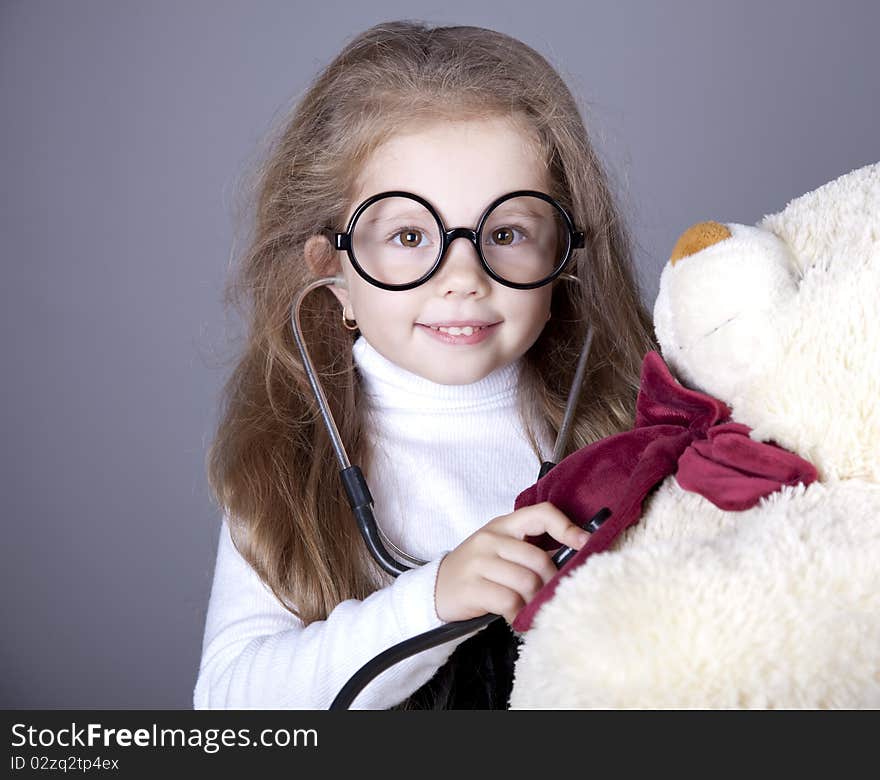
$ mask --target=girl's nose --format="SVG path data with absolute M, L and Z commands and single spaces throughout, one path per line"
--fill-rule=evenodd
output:
M 473 293 L 484 295 L 490 290 L 491 280 L 482 266 L 478 252 L 473 242 L 464 237 L 460 237 L 453 240 L 449 245 L 441 266 L 438 270 L 436 282 L 442 289 L 444 295 L 451 292 L 463 295 L 469 295 Z

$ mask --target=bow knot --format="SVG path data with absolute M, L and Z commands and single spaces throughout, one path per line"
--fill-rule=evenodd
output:
M 723 510 L 741 511 L 755 506 L 760 499 L 780 489 L 783 485 L 810 484 L 818 478 L 813 464 L 772 443 L 763 443 L 749 438 L 750 427 L 730 420 L 731 410 L 720 400 L 678 384 L 658 352 L 650 351 L 643 360 L 634 429 L 596 442 L 570 454 L 515 500 L 515 510 L 548 500 L 582 528 L 603 506 L 611 509 L 611 516 L 517 615 L 512 628 L 521 632 L 528 630 L 539 607 L 551 598 L 560 580 L 582 564 L 589 555 L 605 550 L 622 531 L 639 520 L 644 497 L 667 476 L 674 474 L 681 488 L 700 494 Z M 549 551 L 559 545 L 548 534 L 526 539 Z

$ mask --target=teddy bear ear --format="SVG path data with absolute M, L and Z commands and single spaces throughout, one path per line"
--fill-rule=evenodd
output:
M 835 257 L 842 261 L 853 262 L 871 256 L 872 248 L 877 246 L 880 229 L 880 163 L 872 163 L 843 175 L 791 201 L 781 212 L 765 216 L 756 227 L 771 231 L 790 246 L 793 256 L 802 269 L 813 266 L 819 261 Z
M 711 221 L 694 224 L 683 232 L 674 246 L 670 259 L 672 265 L 685 257 L 692 255 L 706 248 L 729 238 L 732 234 L 728 227 L 720 223 Z

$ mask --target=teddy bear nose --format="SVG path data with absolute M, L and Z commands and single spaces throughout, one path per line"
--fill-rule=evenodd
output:
M 672 266 L 683 258 L 696 253 L 731 236 L 731 232 L 727 226 L 713 221 L 708 221 L 692 225 L 680 235 L 673 249 L 670 259 Z

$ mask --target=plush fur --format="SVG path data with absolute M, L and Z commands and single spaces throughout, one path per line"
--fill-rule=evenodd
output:
M 732 419 L 752 427 L 752 439 L 775 442 L 814 463 L 820 481 L 781 490 L 744 512 L 724 512 L 699 495 L 682 490 L 672 475 L 645 501 L 642 519 L 615 542 L 612 550 L 594 556 L 562 580 L 553 599 L 541 608 L 519 651 L 510 708 L 880 708 L 880 254 L 880 163 L 853 171 L 796 200 L 754 226 L 730 224 L 688 235 L 663 271 L 653 318 L 664 358 L 682 384 L 722 399 L 732 410 Z

